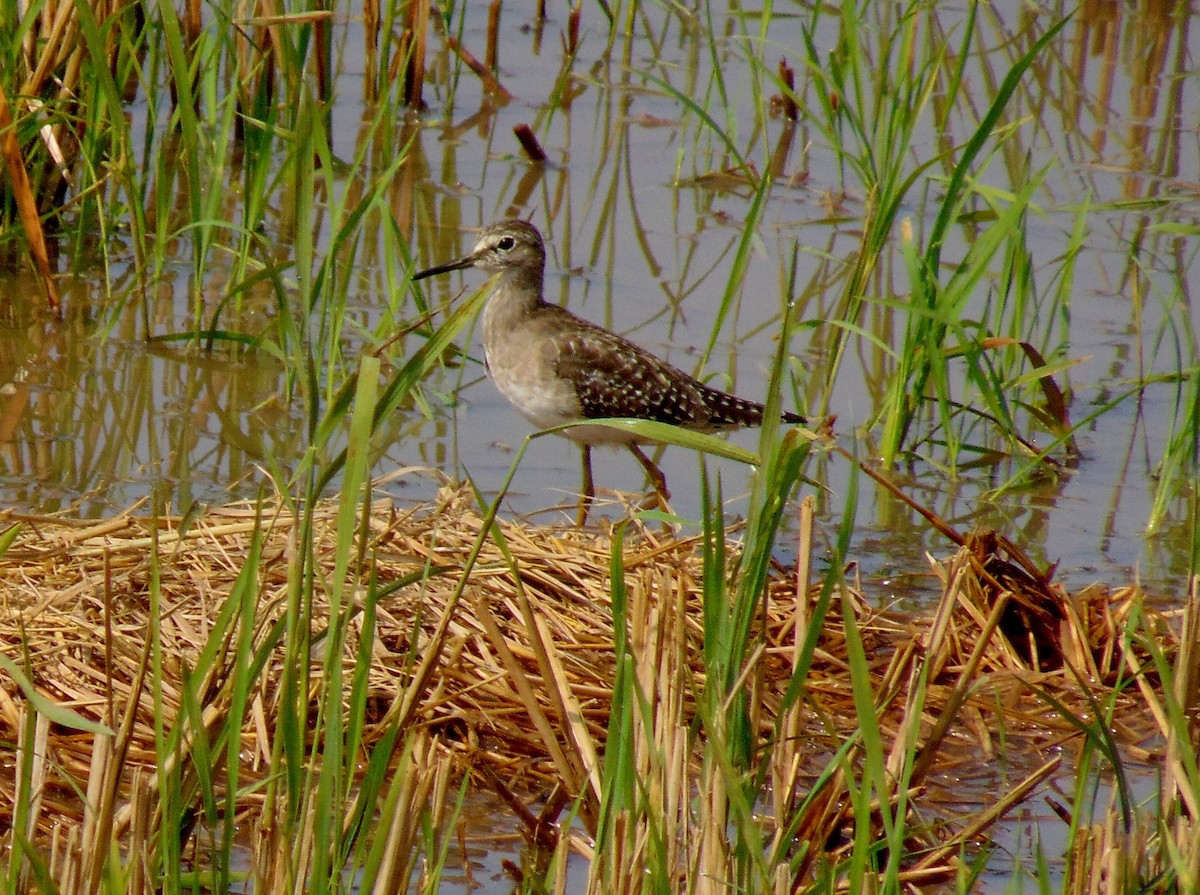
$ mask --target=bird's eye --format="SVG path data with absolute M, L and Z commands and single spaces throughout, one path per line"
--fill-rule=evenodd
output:
M 514 238 L 510 236 L 503 236 L 497 243 L 498 248 L 504 251 L 508 251 L 514 248 L 515 244 Z

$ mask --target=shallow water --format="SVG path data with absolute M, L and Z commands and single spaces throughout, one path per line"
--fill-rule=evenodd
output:
M 757 230 L 743 283 L 710 355 L 703 359 L 753 199 L 744 185 L 720 172 L 730 161 L 680 97 L 716 108 L 714 66 L 689 11 L 646 5 L 638 10 L 633 39 L 610 54 L 604 24 L 585 20 L 573 77 L 562 78 L 564 14 L 539 27 L 511 4 L 503 12 L 498 72 L 513 101 L 496 104 L 448 53 L 436 58 L 419 121 L 399 115 L 390 134 L 370 136 L 360 87 L 362 27 L 355 18 L 337 21 L 334 53 L 341 73 L 331 117 L 336 152 L 345 160 L 370 147 L 364 177 L 383 171 L 410 138 L 409 160 L 389 187 L 385 216 L 371 214 L 347 266 L 351 283 L 341 347 L 351 357 L 421 316 L 408 274 L 466 252 L 474 240 L 464 229 L 514 214 L 532 217 L 549 242 L 546 295 L 666 356 L 752 399 L 764 395 L 782 305 L 796 295 L 808 322 L 832 318 L 843 289 L 839 265 L 856 249 L 868 200 L 815 129 L 802 118 Z M 1005 120 L 1017 129 L 982 179 L 1000 192 L 1052 164 L 1025 227 L 1035 302 L 1022 311 L 1044 354 L 1077 363 L 1058 374 L 1076 423 L 1143 381 L 1146 388 L 1082 427 L 1078 465 L 996 497 L 990 494 L 1022 461 L 946 473 L 934 448 L 893 475 L 908 493 L 960 529 L 993 526 L 1073 585 L 1140 581 L 1169 600 L 1180 598 L 1195 567 L 1195 486 L 1180 488 L 1159 531 L 1147 535 L 1159 461 L 1186 388 L 1152 378 L 1196 369 L 1200 108 L 1187 14 L 1087 3 L 1024 79 Z M 234 358 L 143 340 L 143 318 L 157 335 L 184 330 L 191 316 L 190 241 L 182 234 L 171 247 L 172 265 L 144 304 L 130 298 L 133 262 L 119 233 L 106 235 L 108 258 L 62 266 L 66 321 L 47 322 L 19 298 L 38 293 L 32 277 L 4 273 L 0 350 L 0 505 L 103 516 L 153 498 L 179 512 L 272 488 L 273 471 L 288 475 L 306 448 L 304 409 L 293 399 L 283 367 L 263 352 Z M 487 494 L 499 488 L 529 428 L 483 377 L 477 336 L 465 362 L 449 365 L 426 383 L 421 404 L 387 422 L 374 473 L 420 466 L 471 479 Z M 831 332 L 817 324 L 797 331 L 789 347 L 796 384 L 785 397 L 837 414 L 839 443 L 867 458 L 877 451 L 876 413 L 893 361 L 868 338 L 850 346 L 843 369 L 825 395 Z M 862 481 L 851 552 L 877 601 L 914 609 L 929 591 L 924 553 L 947 554 L 952 548 L 913 512 Z M 746 58 L 761 52 L 771 70 L 787 57 L 804 82 L 798 38 L 809 7 L 781 3 L 761 40 L 756 16 L 720 12 L 714 22 L 723 87 L 734 97 L 719 120 L 761 169 L 785 127 L 777 117 L 756 133 Z M 1013 58 L 1066 9 L 1033 14 L 1027 3 L 988 5 L 964 72 L 977 115 Z M 575 446 L 548 436 L 530 445 L 506 501 L 507 511 L 552 523 L 572 514 L 579 473 Z M 862 329 L 893 345 L 904 318 L 883 301 L 905 301 L 903 260 L 893 246 L 871 280 Z M 850 464 L 834 457 L 812 466 L 828 531 L 837 529 L 849 490 Z M 662 460 L 681 517 L 700 515 L 699 462 L 673 447 Z M 598 451 L 595 476 L 600 487 L 641 494 L 642 473 L 625 453 Z M 328 220 L 297 221 L 285 198 L 275 198 L 268 218 L 271 238 L 285 256 L 299 226 L 314 227 L 322 244 L 330 243 Z M 925 128 L 908 152 L 915 164 L 968 137 L 966 117 L 957 113 L 946 136 Z M 735 514 L 744 510 L 749 473 L 735 463 L 707 460 Z M 483 277 L 471 272 L 419 284 L 430 306 L 443 307 Z M 439 479 L 416 472 L 391 478 L 382 487 L 403 501 L 429 498 Z M 540 171 L 525 161 L 511 131 L 518 123 L 533 123 L 552 162 Z M 932 222 L 919 197 L 944 187 L 944 168 L 933 166 L 904 209 L 920 231 Z M 1056 294 L 1063 260 L 1084 204 L 1090 206 L 1066 296 Z M 204 272 L 208 306 L 223 297 L 232 269 L 219 251 Z M 247 330 L 273 319 L 269 298 L 251 293 L 237 322 Z M 469 4 L 462 40 L 470 48 L 484 44 L 486 4 Z M 943 257 L 961 259 L 977 229 L 954 227 Z M 961 39 L 963 10 L 939 13 L 951 47 Z M 813 38 L 826 51 L 836 44 L 835 20 L 825 17 Z M 999 283 L 983 281 L 970 316 L 982 316 Z M 398 363 L 419 344 L 410 336 L 387 355 Z M 235 220 L 239 191 L 231 187 L 225 208 Z M 730 437 L 753 449 L 755 432 Z M 566 84 L 573 93 L 567 104 L 554 91 Z
M 550 20 L 539 34 L 517 10 L 504 10 L 499 74 L 514 101 L 492 105 L 469 72 L 428 84 L 420 129 L 399 121 L 392 145 L 412 134 L 411 165 L 399 174 L 390 208 L 418 266 L 465 252 L 473 240 L 459 229 L 516 213 L 532 216 L 550 243 L 546 294 L 693 370 L 709 339 L 750 199 L 735 179 L 716 177 L 720 148 L 661 82 L 688 96 L 714 91 L 711 66 L 689 14 L 642 8 L 626 67 L 609 60 L 601 35 L 585 28 L 573 78 L 560 80 L 562 20 Z M 999 189 L 1052 162 L 1027 224 L 1031 269 L 1046 308 L 1029 307 L 1043 352 L 1079 361 L 1059 378 L 1072 388 L 1070 414 L 1077 421 L 1140 378 L 1187 368 L 1197 325 L 1191 301 L 1196 234 L 1168 229 L 1195 223 L 1198 193 L 1197 91 L 1183 89 L 1189 19 L 1125 18 L 1118 7 L 1099 4 L 1103 17 L 1078 16 L 1026 78 L 1007 119 L 1024 121 L 985 176 Z M 118 243 L 109 245 L 111 266 L 79 267 L 63 276 L 67 323 L 41 323 L 13 301 L 0 329 L 0 382 L 8 382 L 0 463 L 0 500 L 26 509 L 104 515 L 157 493 L 177 510 L 259 491 L 271 463 L 286 473 L 303 449 L 301 409 L 288 400 L 282 369 L 260 353 L 230 361 L 165 344 L 147 348 L 130 313 L 113 312 L 132 276 Z M 1144 535 L 1164 436 L 1179 407 L 1174 385 L 1160 382 L 1109 411 L 1079 433 L 1083 456 L 1074 470 L 994 499 L 987 493 L 1018 466 L 1017 460 L 954 476 L 923 462 L 894 474 L 907 491 L 961 529 L 990 524 L 1059 570 L 1068 583 L 1142 581 L 1165 594 L 1180 593 L 1192 553 L 1186 492 L 1176 500 L 1160 533 Z M 761 398 L 793 252 L 807 320 L 821 320 L 840 294 L 835 265 L 855 247 L 866 202 L 816 131 L 801 121 L 782 176 L 771 191 L 739 296 L 703 369 L 714 383 Z M 428 382 L 425 406 L 383 432 L 377 474 L 398 466 L 428 466 L 471 477 L 487 492 L 498 487 L 529 428 L 482 377 L 478 363 L 468 363 Z M 351 352 L 386 339 L 394 316 L 415 317 L 405 270 L 395 270 L 386 222 L 375 219 L 356 248 L 345 342 Z M 950 549 L 917 516 L 864 486 L 857 511 L 854 558 L 880 580 L 923 570 L 923 552 Z M 841 443 L 869 457 L 879 430 L 871 423 L 890 364 L 876 347 L 860 342 L 828 393 Z M 553 437 L 530 446 L 508 498 L 508 510 L 550 522 L 564 517 L 552 507 L 573 502 L 579 474 L 576 448 Z M 723 121 L 760 165 L 782 129 L 754 134 L 749 87 L 738 79 L 757 43 L 758 19 L 731 15 L 714 24 L 734 121 Z M 969 96 L 982 103 L 998 70 L 1053 19 L 1000 4 L 984 16 L 966 69 Z M 345 159 L 359 151 L 366 111 L 354 86 L 362 41 L 359 21 L 341 20 L 334 48 L 342 73 L 331 116 L 336 150 Z M 189 321 L 189 242 L 180 237 L 171 269 L 149 302 L 155 332 L 178 332 Z M 790 347 L 801 399 L 815 407 L 820 402 L 831 334 L 820 327 L 800 330 Z M 679 448 L 663 457 L 681 517 L 699 515 L 698 459 Z M 598 451 L 596 470 L 599 487 L 639 493 L 642 473 L 624 452 Z M 1068 299 L 1054 299 L 1054 282 L 1079 206 L 1092 204 Z M 765 57 L 795 59 L 802 9 L 779 10 L 766 31 Z M 837 458 L 818 468 L 829 524 L 841 517 L 850 467 Z M 532 174 L 511 134 L 513 125 L 549 118 L 538 131 L 552 164 Z M 709 459 L 736 514 L 748 485 L 744 468 Z M 436 305 L 483 280 L 470 272 L 420 285 Z M 898 257 L 881 257 L 875 297 L 904 299 Z M 390 489 L 406 500 L 430 496 L 435 479 L 403 476 Z M 862 325 L 886 340 L 899 319 L 869 303 Z M 296 224 L 283 202 L 270 215 L 282 253 Z M 220 253 L 213 253 L 205 284 L 215 297 L 229 280 Z M 469 46 L 483 41 L 486 15 L 472 9 L 463 36 Z M 569 104 L 548 105 L 547 85 L 560 83 L 576 91 Z M 15 274 L 6 283 L 7 295 L 35 294 L 34 282 Z M 934 133 L 910 147 L 914 160 L 937 153 Z M 835 41 L 835 21 L 827 16 L 815 32 L 818 46 Z M 956 47 L 962 12 L 948 12 L 942 24 Z M 944 256 L 960 256 L 971 228 L 960 228 Z M 272 313 L 249 302 L 241 325 Z M 1119 202 L 1171 196 L 1161 207 Z M 754 448 L 755 432 L 731 436 Z
M 607 61 L 604 43 L 584 30 L 571 103 L 548 108 L 546 90 L 564 65 L 557 19 L 538 37 L 520 12 L 504 10 L 499 74 L 515 101 L 493 107 L 469 72 L 458 75 L 454 106 L 445 106 L 446 81 L 428 84 L 420 128 L 399 124 L 394 139 L 415 138 L 397 219 L 419 266 L 467 251 L 470 227 L 518 212 L 532 217 L 550 241 L 546 293 L 693 371 L 708 339 L 750 200 L 736 180 L 709 177 L 722 163 L 713 140 L 655 78 L 683 92 L 712 89 L 712 61 L 699 51 L 689 15 L 642 9 L 628 69 Z M 1060 378 L 1073 389 L 1070 413 L 1076 421 L 1141 377 L 1188 368 L 1195 337 L 1193 308 L 1195 233 L 1163 234 L 1195 219 L 1198 91 L 1183 89 L 1189 19 L 1123 18 L 1120 8 L 1100 3 L 1104 16 L 1079 16 L 1026 78 L 1008 120 L 1031 114 L 985 175 L 1000 189 L 1012 182 L 1018 154 L 1029 171 L 1056 161 L 1026 228 L 1034 278 L 1055 276 L 1080 204 L 1092 203 L 1069 299 L 1047 303 L 1062 321 L 1037 323 L 1044 352 L 1080 361 Z M 113 513 L 157 490 L 178 510 L 258 491 L 268 459 L 287 471 L 304 446 L 298 409 L 288 403 L 280 368 L 259 354 L 235 361 L 141 342 L 131 321 L 108 322 L 130 264 L 116 244 L 108 281 L 99 265 L 66 274 L 67 324 L 43 324 L 13 301 L 0 331 L 0 378 L 8 387 L 0 464 L 0 499 L 26 509 Z M 1067 583 L 1143 581 L 1166 594 L 1181 593 L 1192 547 L 1185 494 L 1153 537 L 1145 534 L 1158 458 L 1178 401 L 1173 384 L 1155 384 L 1082 430 L 1079 468 L 993 500 L 988 493 L 1018 462 L 952 476 L 926 462 L 894 473 L 908 492 L 962 529 L 990 524 L 1045 561 L 1057 561 Z M 797 284 L 818 283 L 856 243 L 864 201 L 817 133 L 801 123 L 782 177 L 770 195 L 738 300 L 704 369 L 713 382 L 761 398 L 784 290 L 779 286 L 796 251 Z M 498 487 L 529 428 L 482 378 L 479 364 L 466 364 L 428 382 L 425 411 L 391 424 L 376 471 L 421 464 L 473 478 L 486 492 Z M 852 555 L 878 578 L 923 570 L 925 549 L 944 554 L 949 546 L 912 513 L 864 486 Z M 389 267 L 388 231 L 379 221 L 354 256 L 348 344 L 378 343 L 388 331 L 391 306 L 413 315 L 405 272 Z M 888 364 L 876 347 L 856 345 L 827 399 L 842 443 L 869 457 L 879 428 L 872 424 Z M 549 521 L 563 517 L 549 507 L 572 503 L 578 481 L 577 450 L 560 439 L 541 438 L 530 447 L 508 499 L 509 510 Z M 1052 17 L 1028 18 L 1023 5 L 999 5 L 985 15 L 967 67 L 967 84 L 987 83 Z M 779 133 L 757 134 L 740 82 L 758 19 L 730 16 L 718 25 L 722 69 L 738 120 L 725 122 L 759 162 Z M 360 25 L 353 18 L 340 23 L 341 94 L 332 112 L 336 151 L 348 159 L 358 151 L 365 111 L 351 86 L 359 69 Z M 791 347 L 800 396 L 814 407 L 821 398 L 830 334 L 819 328 L 800 330 Z M 184 328 L 188 314 L 187 241 L 178 240 L 179 275 L 167 276 L 151 306 L 159 332 Z M 680 517 L 698 516 L 698 462 L 681 449 L 665 457 Z M 539 134 L 553 161 L 518 201 L 529 173 L 510 128 L 547 116 Z M 637 493 L 642 475 L 625 452 L 599 451 L 595 471 L 600 487 Z M 806 16 L 780 11 L 767 28 L 766 59 L 786 58 Z M 841 517 L 849 464 L 837 458 L 820 468 L 830 525 Z M 709 461 L 737 513 L 748 479 L 738 465 Z M 483 277 L 467 273 L 421 285 L 433 302 L 444 302 Z M 869 304 L 862 325 L 884 338 L 900 318 Z M 393 487 L 401 498 L 427 498 L 434 481 L 406 476 Z M 841 293 L 805 295 L 805 319 L 821 319 Z M 885 257 L 873 285 L 888 299 L 901 274 Z M 463 36 L 469 47 L 484 40 L 485 15 L 471 13 Z M 7 295 L 34 294 L 34 284 L 16 275 L 5 284 Z M 937 136 L 927 129 L 912 158 L 935 155 Z M 293 223 L 282 205 L 274 216 L 281 245 Z M 947 259 L 965 251 L 966 228 L 955 230 Z M 952 47 L 962 13 L 942 14 Z M 1118 202 L 1174 196 L 1159 208 Z M 832 47 L 832 18 L 815 35 Z M 208 280 L 221 289 L 219 253 Z M 755 432 L 732 437 L 752 449 Z

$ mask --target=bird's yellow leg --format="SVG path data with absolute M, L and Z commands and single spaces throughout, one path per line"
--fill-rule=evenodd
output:
M 582 469 L 582 479 L 577 524 L 581 527 L 586 523 L 589 512 L 594 499 L 594 488 L 591 458 L 591 446 L 585 443 L 581 445 Z
M 645 471 L 657 495 L 661 508 L 665 511 L 669 509 L 669 501 L 671 496 L 666 484 L 665 476 L 656 464 L 635 444 L 630 443 L 628 447 Z

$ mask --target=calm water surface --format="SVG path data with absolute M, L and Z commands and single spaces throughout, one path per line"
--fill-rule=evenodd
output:
M 712 93 L 714 68 L 687 13 L 643 9 L 627 66 L 607 56 L 603 40 L 585 27 L 573 78 L 561 82 L 563 19 L 540 28 L 511 7 L 504 10 L 499 74 L 513 101 L 495 103 L 446 55 L 433 69 L 421 121 L 401 121 L 366 166 L 384 167 L 407 139 L 413 142 L 388 199 L 395 227 L 376 215 L 353 256 L 347 351 L 373 346 L 418 315 L 403 258 L 424 266 L 467 251 L 473 239 L 464 229 L 515 213 L 531 216 L 550 242 L 547 295 L 696 371 L 709 340 L 750 202 L 748 190 L 720 172 L 720 148 L 679 98 Z M 1071 417 L 1078 421 L 1143 377 L 1195 365 L 1184 330 L 1197 327 L 1193 301 L 1200 91 L 1185 88 L 1191 19 L 1124 16 L 1122 7 L 1098 3 L 1064 30 L 1013 100 L 1009 120 L 1022 122 L 984 176 L 1000 190 L 1051 164 L 1027 225 L 1032 277 L 1053 318 L 1035 323 L 1046 353 L 1078 361 L 1059 378 L 1071 390 Z M 0 329 L 0 382 L 7 382 L 0 441 L 0 500 L 30 510 L 102 515 L 124 509 L 158 490 L 176 510 L 258 492 L 272 467 L 287 473 L 305 446 L 301 410 L 289 399 L 281 369 L 261 354 L 239 359 L 144 343 L 135 313 L 120 312 L 132 275 L 118 235 L 107 246 L 109 264 L 63 269 L 68 322 L 54 326 L 32 320 L 24 303 L 10 299 Z M 1179 409 L 1175 386 L 1159 384 L 1101 416 L 1079 434 L 1084 457 L 1068 474 L 993 500 L 987 494 L 1018 467 L 1017 461 L 949 477 L 936 462 L 895 471 L 905 489 L 959 527 L 993 525 L 1075 583 L 1141 580 L 1167 595 L 1183 591 L 1192 541 L 1185 494 L 1152 538 L 1145 533 L 1164 436 Z M 820 321 L 840 294 L 836 265 L 856 247 L 866 200 L 817 132 L 801 121 L 758 230 L 746 278 L 702 372 L 716 384 L 761 399 L 793 255 L 806 319 Z M 477 340 L 466 363 L 429 380 L 423 404 L 382 433 L 377 471 L 424 465 L 497 489 L 529 428 L 482 377 Z M 746 58 L 797 59 L 803 9 L 784 4 L 759 44 L 756 19 L 717 22 L 721 68 L 737 119 L 721 121 L 759 164 L 784 127 L 755 132 Z M 904 598 L 927 549 L 943 555 L 950 548 L 907 510 L 868 487 L 861 492 L 853 556 Z M 874 421 L 889 367 L 881 350 L 863 340 L 827 395 L 842 443 L 869 457 L 879 430 Z M 577 450 L 559 439 L 544 437 L 530 447 L 507 503 L 511 512 L 558 522 L 579 481 Z M 984 104 L 997 74 L 1055 18 L 1013 3 L 988 8 L 967 64 L 967 95 Z M 361 23 L 342 19 L 333 50 L 342 72 L 331 117 L 336 149 L 344 159 L 360 151 L 368 116 L 359 96 Z M 189 244 L 178 240 L 177 262 L 148 304 L 152 330 L 160 334 L 185 329 L 190 313 Z M 791 346 L 799 399 L 814 408 L 822 399 L 830 333 L 820 327 L 800 331 Z M 698 516 L 698 459 L 676 448 L 662 458 L 682 517 Z M 600 451 L 595 464 L 599 486 L 638 492 L 641 472 L 624 452 Z M 1091 204 L 1068 298 L 1051 300 L 1081 204 Z M 830 525 L 843 511 L 848 465 L 833 459 L 819 469 Z M 553 163 L 540 173 L 523 160 L 511 128 L 534 122 Z M 869 299 L 904 298 L 900 261 L 883 257 Z M 426 300 L 442 305 L 482 278 L 471 273 L 422 284 Z M 747 486 L 746 470 L 710 459 L 736 514 Z M 433 476 L 400 476 L 387 487 L 403 499 L 426 499 L 436 485 Z M 271 214 L 281 255 L 299 223 L 281 199 Z M 890 341 L 898 318 L 868 302 L 863 327 Z M 213 252 L 205 287 L 216 302 L 229 282 L 221 252 Z M 484 41 L 483 10 L 468 15 L 467 44 Z M 11 296 L 36 294 L 33 282 L 11 275 L 4 291 Z M 570 83 L 572 102 L 550 105 L 548 84 Z M 920 189 L 938 192 L 937 168 L 912 196 L 912 215 L 921 214 Z M 935 134 L 910 148 L 914 161 L 937 153 Z M 947 11 L 943 24 L 955 47 L 962 14 Z M 944 256 L 961 257 L 971 230 L 962 228 Z M 834 21 L 816 33 L 817 45 L 834 46 Z M 1161 207 L 1120 202 L 1173 197 Z M 236 208 L 238 175 L 231 170 L 230 202 Z M 981 310 L 995 284 L 979 288 Z M 753 432 L 732 436 L 753 448 Z
M 681 98 L 716 108 L 717 64 L 734 111 L 719 122 L 757 165 L 764 166 L 785 127 L 777 118 L 757 132 L 746 59 L 760 53 L 772 71 L 786 57 L 806 84 L 798 45 L 807 7 L 781 3 L 761 42 L 758 19 L 731 17 L 712 23 L 723 39 L 716 60 L 704 50 L 689 12 L 644 6 L 626 62 L 605 52 L 606 29 L 585 20 L 573 77 L 563 80 L 562 15 L 539 27 L 513 4 L 504 9 L 498 68 L 512 101 L 497 103 L 448 55 L 437 57 L 420 119 L 398 116 L 394 132 L 374 141 L 365 166 L 368 175 L 385 169 L 409 141 L 409 159 L 389 186 L 386 215 L 372 215 L 347 264 L 351 298 L 341 346 L 353 356 L 421 316 L 408 274 L 470 250 L 470 228 L 513 214 L 531 217 L 548 239 L 547 296 L 626 335 L 724 387 L 762 399 L 782 305 L 795 294 L 810 322 L 830 316 L 842 289 L 838 267 L 857 247 L 867 199 L 816 130 L 801 120 L 763 213 L 744 281 L 709 357 L 704 356 L 751 203 L 749 189 L 721 172 L 720 145 Z M 1189 49 L 1193 20 L 1183 12 L 1132 14 L 1128 5 L 1095 2 L 1074 18 L 1025 78 L 1005 119 L 1017 129 L 982 179 L 1001 192 L 1051 164 L 1027 223 L 1028 274 L 1041 301 L 1027 309 L 1046 355 L 1078 362 L 1060 374 L 1076 422 L 1152 376 L 1196 367 L 1200 173 L 1200 94 Z M 161 335 L 186 329 L 192 306 L 187 239 L 171 247 L 176 261 L 140 314 L 127 309 L 133 264 L 119 234 L 99 235 L 95 264 L 61 265 L 67 320 L 53 325 L 33 316 L 21 297 L 38 293 L 33 280 L 5 274 L 0 354 L 0 503 L 28 510 L 104 516 L 159 495 L 178 511 L 258 493 L 275 471 L 287 474 L 306 447 L 303 410 L 290 398 L 282 367 L 263 354 L 234 359 L 143 340 L 144 326 Z M 1146 535 L 1158 461 L 1180 405 L 1176 383 L 1155 383 L 1083 428 L 1077 468 L 994 499 L 988 493 L 1020 467 L 1017 460 L 949 476 L 933 456 L 894 473 L 907 491 L 961 529 L 992 525 L 1075 584 L 1142 580 L 1169 599 L 1183 594 L 1194 537 L 1187 490 L 1172 502 L 1160 532 Z M 529 428 L 483 377 L 477 337 L 466 360 L 430 377 L 420 404 L 388 421 L 375 473 L 422 466 L 498 488 Z M 867 338 L 851 345 L 843 372 L 824 395 L 831 333 L 819 325 L 799 330 L 790 346 L 796 388 L 786 398 L 837 414 L 840 443 L 870 457 L 880 430 L 874 419 L 892 362 Z M 862 564 L 878 600 L 913 605 L 925 594 L 925 551 L 946 555 L 951 548 L 911 512 L 863 483 L 851 556 Z M 1014 2 L 988 5 L 964 72 L 977 115 L 1014 59 L 1063 12 Z M 509 512 L 557 523 L 579 484 L 578 451 L 562 439 L 542 438 L 530 446 L 507 501 Z M 341 75 L 331 121 L 338 155 L 353 159 L 369 138 L 359 84 L 361 24 L 340 18 L 333 49 Z M 882 300 L 904 300 L 903 262 L 893 251 L 881 259 L 861 326 L 890 345 L 903 322 Z M 684 450 L 668 449 L 663 460 L 682 517 L 699 513 L 699 462 Z M 827 486 L 822 502 L 830 531 L 838 525 L 848 487 L 849 465 L 833 457 L 809 471 Z M 639 492 L 643 476 L 627 453 L 600 451 L 595 459 L 598 486 Z M 329 244 L 328 221 L 297 221 L 283 198 L 268 215 L 281 256 L 302 226 Z M 440 308 L 483 278 L 470 272 L 420 284 L 422 300 Z M 511 133 L 520 122 L 534 124 L 552 162 L 542 171 L 528 165 Z M 942 169 L 935 166 L 912 194 L 907 214 L 928 228 Z M 746 470 L 709 459 L 735 514 L 745 507 Z M 404 501 L 431 497 L 437 477 L 413 472 L 383 486 Z M 206 274 L 204 301 L 219 302 L 231 272 L 216 251 Z M 1089 209 L 1066 297 L 1055 293 L 1083 206 Z M 474 48 L 484 44 L 487 4 L 471 4 L 462 40 Z M 910 149 L 914 163 L 939 153 L 942 137 L 927 127 Z M 268 326 L 273 310 L 249 296 L 239 324 Z M 944 257 L 961 259 L 974 232 L 955 228 Z M 942 24 L 956 47 L 963 11 L 949 10 Z M 833 48 L 836 24 L 830 19 L 814 34 L 818 47 Z M 229 217 L 236 219 L 239 176 L 230 171 Z M 964 117 L 951 115 L 952 143 L 970 134 Z M 419 344 L 410 336 L 389 355 L 398 362 Z M 978 299 L 981 315 L 998 284 L 982 282 Z M 571 102 L 552 101 L 548 90 L 566 82 Z M 754 448 L 754 432 L 731 437 Z

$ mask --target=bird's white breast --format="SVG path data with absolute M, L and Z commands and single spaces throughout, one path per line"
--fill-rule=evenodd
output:
M 546 429 L 572 422 L 580 418 L 577 399 L 569 382 L 552 376 L 547 378 L 512 375 L 510 367 L 494 365 L 489 358 L 488 372 L 498 391 L 537 429 Z M 557 434 L 582 443 L 601 445 L 622 445 L 638 441 L 626 433 L 603 426 L 578 425 Z M 571 413 L 564 413 L 565 408 L 570 408 Z

